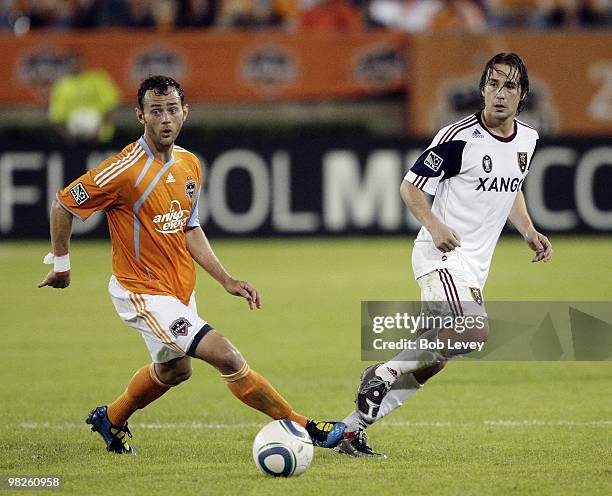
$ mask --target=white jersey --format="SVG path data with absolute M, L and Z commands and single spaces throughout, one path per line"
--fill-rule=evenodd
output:
M 456 231 L 461 236 L 461 246 L 448 253 L 443 253 L 435 247 L 429 232 L 422 226 L 415 242 L 412 260 L 415 279 L 437 269 L 459 270 L 481 288 L 485 284 L 496 243 L 505 224 L 517 194 L 529 169 L 538 137 L 537 130 L 515 119 L 513 134 L 507 138 L 496 137 L 485 128 L 479 112 L 439 131 L 430 145 L 406 174 L 405 179 L 424 191 L 435 196 L 431 210 L 441 221 Z

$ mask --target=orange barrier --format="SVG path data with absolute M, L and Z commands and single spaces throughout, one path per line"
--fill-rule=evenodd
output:
M 315 33 L 296 36 L 279 32 L 213 32 L 191 31 L 163 35 L 147 32 L 123 31 L 104 32 L 37 33 L 21 38 L 6 36 L 0 37 L 0 46 L 4 67 L 11 72 L 0 87 L 0 104 L 45 103 L 50 83 L 67 70 L 70 54 L 81 53 L 85 67 L 104 67 L 120 86 L 125 102 L 133 102 L 139 82 L 148 75 L 162 73 L 175 76 L 183 85 L 190 102 L 245 102 L 279 100 L 315 100 L 361 96 L 373 93 L 404 90 L 404 56 L 407 39 L 403 34 L 376 31 L 353 34 L 331 33 Z
M 521 55 L 527 66 L 530 79 L 531 92 L 525 112 L 520 117 L 535 125 L 539 130 L 550 134 L 595 136 L 612 134 L 612 34 L 604 32 L 571 32 L 567 33 L 523 33 L 480 36 L 461 36 L 421 35 L 412 38 L 409 50 L 410 67 L 412 74 L 408 107 L 410 111 L 406 127 L 411 134 L 429 136 L 442 126 L 455 121 L 479 103 L 478 85 L 481 72 L 487 60 L 500 51 L 514 51 Z
M 189 102 L 226 103 L 341 99 L 408 90 L 406 130 L 412 135 L 429 136 L 442 126 L 479 108 L 478 80 L 484 63 L 496 52 L 508 50 L 516 51 L 525 59 L 529 70 L 532 90 L 523 118 L 547 134 L 602 136 L 612 134 L 612 34 L 607 32 L 534 33 L 491 34 L 480 36 L 448 35 L 421 35 L 409 37 L 405 34 L 379 30 L 356 33 L 306 33 L 226 31 L 185 31 L 162 35 L 151 32 L 119 30 L 99 32 L 36 33 L 20 38 L 0 35 L 0 46 L 5 74 L 0 90 L 0 104 L 46 104 L 49 84 L 67 70 L 70 53 L 81 54 L 86 67 L 104 67 L 120 86 L 126 103 L 134 103 L 138 82 L 151 73 L 171 74 L 183 83 Z

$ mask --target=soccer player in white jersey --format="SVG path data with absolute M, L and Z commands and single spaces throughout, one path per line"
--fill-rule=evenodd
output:
M 483 324 L 460 333 L 458 329 L 421 329 L 422 335 L 442 343 L 464 341 L 484 344 L 488 335 L 482 292 L 486 280 L 496 243 L 508 218 L 534 252 L 532 262 L 547 261 L 553 256 L 550 241 L 535 229 L 528 213 L 521 187 L 532 160 L 538 137 L 536 130 L 515 118 L 524 106 L 529 90 L 527 69 L 519 56 L 513 53 L 499 53 L 485 65 L 479 85 L 484 106 L 481 111 L 439 131 L 426 151 L 420 156 L 404 178 L 400 190 L 401 197 L 422 226 L 415 241 L 412 258 L 414 275 L 420 287 L 424 310 L 430 314 L 456 317 L 469 315 L 482 317 Z M 442 370 L 447 360 L 459 352 L 447 347 L 438 353 L 405 349 L 388 362 L 370 366 L 364 370 L 355 403 L 356 407 L 344 421 L 347 425 L 343 440 L 337 449 L 349 455 L 384 458 L 369 447 L 365 429 L 391 412 L 418 391 L 429 378 Z M 433 205 L 429 205 L 427 194 L 434 196 Z

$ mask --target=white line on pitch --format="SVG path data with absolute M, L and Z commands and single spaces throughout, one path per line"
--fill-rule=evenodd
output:
M 506 427 L 551 426 L 584 427 L 595 427 L 612 426 L 612 420 L 585 421 L 563 420 L 512 419 L 492 419 L 478 422 L 468 422 L 464 423 L 444 421 L 387 421 L 379 423 L 380 427 L 387 427 L 391 428 L 404 427 L 446 428 L 453 427 L 473 427 L 477 426 Z M 222 423 L 209 423 L 191 422 L 189 423 L 134 423 L 131 427 L 138 429 L 150 429 L 155 430 L 159 429 L 192 430 L 214 430 L 256 428 L 262 426 L 264 422 L 260 423 L 251 422 L 230 424 Z M 16 426 L 25 429 L 52 430 L 77 429 L 86 427 L 86 423 L 50 423 L 22 422 Z
M 477 426 L 481 425 L 488 426 L 514 427 L 529 426 L 564 426 L 591 427 L 612 426 L 612 420 L 581 421 L 565 420 L 549 420 L 527 419 L 491 419 L 478 422 L 467 422 L 463 423 L 459 422 L 455 423 L 451 422 L 431 422 L 425 421 L 421 422 L 417 421 L 413 422 L 409 421 L 397 421 L 381 422 L 380 426 L 397 427 L 446 427 Z

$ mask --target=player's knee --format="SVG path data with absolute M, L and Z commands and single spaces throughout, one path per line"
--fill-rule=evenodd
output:
M 226 349 L 219 353 L 217 362 L 215 365 L 222 373 L 227 374 L 232 374 L 237 372 L 241 369 L 244 364 L 244 359 L 241 354 L 239 350 L 232 346 Z
M 476 324 L 471 326 L 467 328 L 461 333 L 464 340 L 466 339 L 472 342 L 483 344 L 487 341 L 489 334 L 489 330 L 488 323 L 485 319 L 481 321 L 476 321 Z
M 175 385 L 177 385 L 188 380 L 192 375 L 192 370 L 191 366 L 188 367 L 182 370 L 176 372 L 174 376 Z
M 156 368 L 156 374 L 161 382 L 170 386 L 175 386 L 189 379 L 192 374 L 191 362 L 185 362 L 177 366 L 175 365 L 171 367 L 166 367 L 162 365 Z
M 422 385 L 426 382 L 432 377 L 441 371 L 445 366 L 447 362 L 445 361 L 441 361 L 422 369 L 420 369 L 414 372 L 414 376 L 418 383 Z
M 489 329 L 488 324 L 482 324 L 484 325 L 478 327 L 474 329 L 474 340 L 479 342 L 483 344 L 488 340 L 489 334 Z

